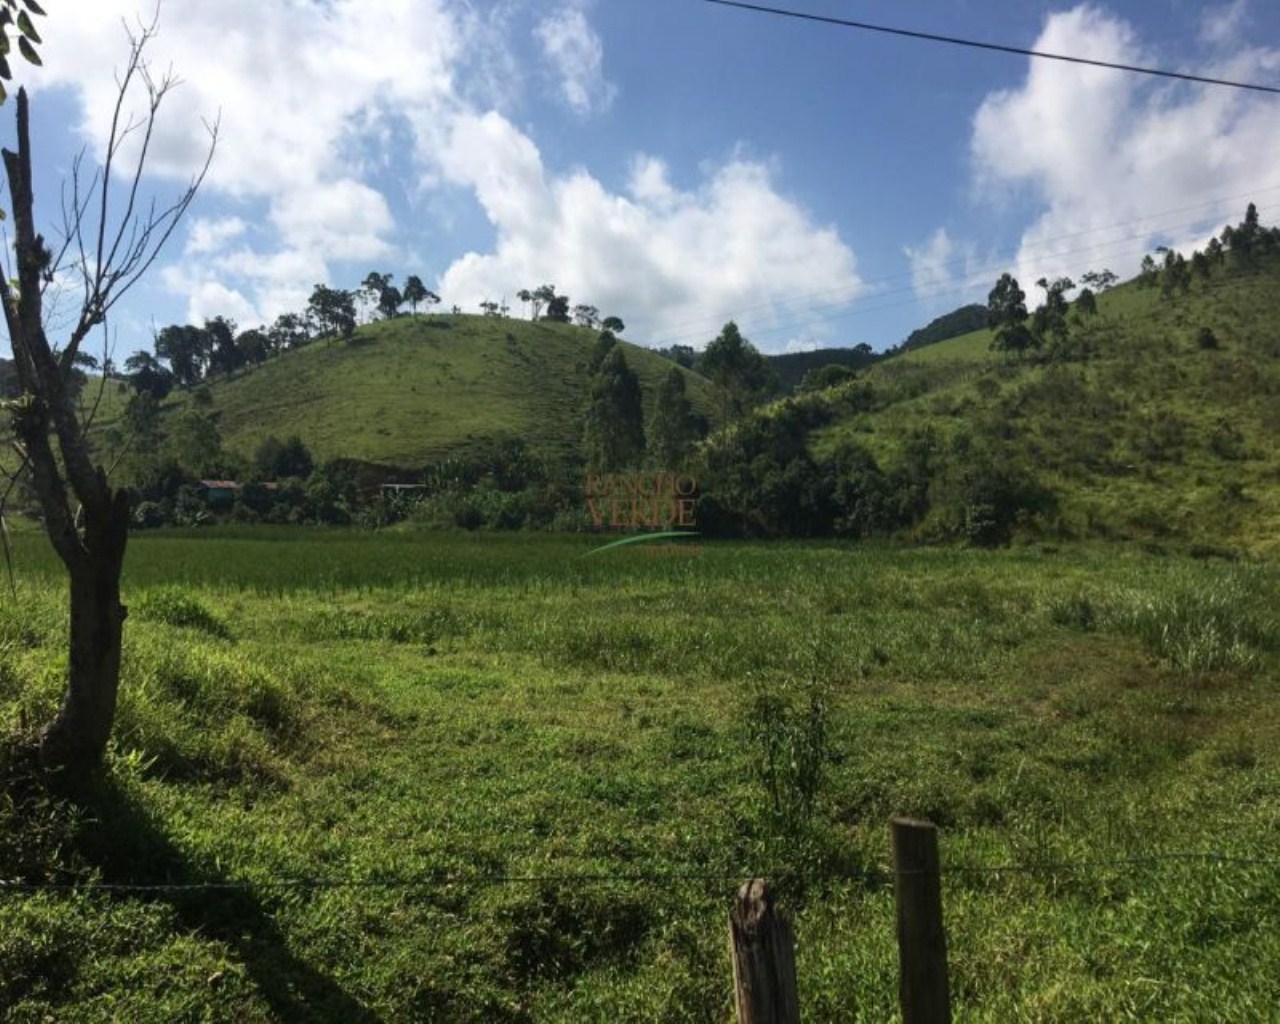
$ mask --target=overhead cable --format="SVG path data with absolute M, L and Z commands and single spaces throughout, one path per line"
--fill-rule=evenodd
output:
M 1047 52 L 976 40 L 887 26 L 745 2 L 741 0 L 703 0 L 703 2 L 783 17 L 933 42 L 1103 68 L 1217 86 L 1275 94 L 1280 94 L 1280 87 L 1210 77 L 1156 68 L 1132 65 L 1070 55 Z

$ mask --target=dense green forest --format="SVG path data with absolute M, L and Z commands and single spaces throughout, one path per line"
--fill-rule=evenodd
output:
M 986 326 L 987 308 L 977 303 L 967 305 L 934 319 L 927 325 L 911 332 L 901 345 L 901 349 L 908 350 L 922 347 L 978 330 Z

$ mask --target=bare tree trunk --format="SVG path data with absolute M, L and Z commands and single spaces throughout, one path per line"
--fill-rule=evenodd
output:
M 174 83 L 172 75 L 153 80 L 141 53 L 154 32 L 154 23 L 130 40 L 130 56 L 118 88 L 105 165 L 82 194 L 77 162 L 73 167 L 71 194 L 63 203 L 65 235 L 60 253 L 51 253 L 35 226 L 29 107 L 25 88 L 17 92 L 16 151 L 0 150 L 9 187 L 17 277 L 0 272 L 0 301 L 23 394 L 13 409 L 14 428 L 25 467 L 29 467 L 49 538 L 68 573 L 70 588 L 69 671 L 63 704 L 39 740 L 39 761 L 74 784 L 100 767 L 112 729 L 120 677 L 123 625 L 127 612 L 120 599 L 120 582 L 129 524 L 129 496 L 109 483 L 107 472 L 97 463 L 88 433 L 92 415 L 79 415 L 70 384 L 79 347 L 94 328 L 104 324 L 109 310 L 148 270 L 191 203 L 211 161 L 218 128 L 210 125 L 210 151 L 199 174 L 171 206 L 140 209 L 138 195 L 159 105 Z M 79 254 L 73 265 L 85 288 L 80 315 L 61 351 L 51 346 L 43 323 L 43 293 L 68 251 Z M 140 130 L 141 146 L 116 207 L 111 200 L 112 168 L 121 140 Z M 140 79 L 147 93 L 147 113 L 137 120 L 123 114 L 131 82 Z
M 61 710 L 40 738 L 40 759 L 46 768 L 63 770 L 69 782 L 86 775 L 101 763 L 114 714 L 119 677 L 123 609 L 118 594 L 128 523 L 128 496 L 111 488 L 104 470 L 94 467 L 89 443 L 67 387 L 71 360 L 64 352 L 65 367 L 51 348 L 43 327 L 41 298 L 48 253 L 35 228 L 26 90 L 18 91 L 18 152 L 2 152 L 12 200 L 18 275 L 15 288 L 5 279 L 0 285 L 16 370 L 25 393 L 14 419 L 15 432 L 24 449 L 51 542 L 68 572 L 70 583 L 70 664 L 68 686 Z M 70 500 L 74 493 L 83 512 L 83 527 L 78 529 Z M 72 339 L 70 356 L 83 335 Z
M 119 584 L 127 537 L 129 507 L 126 493 L 117 490 L 104 508 L 86 513 L 82 555 L 70 572 L 70 661 L 68 683 L 62 706 L 41 736 L 39 754 L 43 767 L 64 771 L 69 780 L 85 777 L 101 764 L 114 720 L 120 674 L 123 623 L 128 613 L 120 598 Z

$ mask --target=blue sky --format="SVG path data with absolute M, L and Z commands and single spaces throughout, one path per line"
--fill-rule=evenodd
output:
M 1156 244 L 1195 245 L 1254 198 L 1267 221 L 1280 211 L 1280 97 L 1194 86 L 780 19 L 686 0 L 164 0 L 151 59 L 184 79 L 163 108 L 147 186 L 170 195 L 200 161 L 203 118 L 221 114 L 222 135 L 210 177 L 187 220 L 144 284 L 118 306 L 111 327 L 116 359 L 149 342 L 152 327 L 224 313 L 246 327 L 301 308 L 316 281 L 354 288 L 369 270 L 419 275 L 452 306 L 504 299 L 520 314 L 517 290 L 545 283 L 627 321 L 632 341 L 703 346 L 729 317 L 765 352 L 865 343 L 884 349 L 937 314 L 984 296 L 1000 272 L 1013 269 L 1029 292 L 1036 277 L 1106 267 L 1127 276 Z M 1076 5 L 1001 0 L 900 3 L 878 0 L 788 0 L 790 8 L 1015 45 L 1280 84 L 1280 7 L 1254 0 L 1205 5 L 1182 0 Z M 58 0 L 43 21 L 45 69 L 17 69 L 32 91 L 42 219 L 56 237 L 58 187 L 78 149 L 100 157 L 113 94 L 110 76 L 126 55 L 121 17 L 138 17 L 131 0 Z

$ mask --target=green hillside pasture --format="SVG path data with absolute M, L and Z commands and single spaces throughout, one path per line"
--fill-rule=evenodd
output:
M 807 1021 L 893 1020 L 897 983 L 886 818 L 900 812 L 939 823 L 956 1018 L 972 1021 L 1265 1020 L 1280 1003 L 1280 876 L 1273 835 L 1280 804 L 1277 566 L 1153 557 L 1118 548 L 976 552 L 837 546 L 720 546 L 655 553 L 629 548 L 582 560 L 593 539 L 243 532 L 141 535 L 129 545 L 124 685 L 108 784 L 81 813 L 11 783 L 0 805 L 0 880 L 236 887 L 216 889 L 0 891 L 0 1016 L 9 1021 L 724 1021 L 730 1016 L 725 914 L 738 881 L 757 871 L 773 875 L 796 913 L 799 981 Z M 43 720 L 55 707 L 62 668 L 63 586 L 40 537 L 18 537 L 16 592 L 0 612 L 0 715 L 7 726 Z M 774 814 L 763 778 L 768 736 L 783 744 L 774 776 L 782 802 Z M 788 766 L 809 750 L 826 778 L 809 788 Z M 1231 860 L 1178 857 L 1209 850 Z
M 265 436 L 299 435 L 319 459 L 342 457 L 395 466 L 419 467 L 449 455 L 470 452 L 486 441 L 517 436 L 544 454 L 560 454 L 580 444 L 587 382 L 586 362 L 596 335 L 585 329 L 564 325 L 462 315 L 404 316 L 362 327 L 351 344 L 318 341 L 210 386 L 223 440 L 228 449 L 251 457 Z M 648 350 L 623 342 L 630 366 L 639 377 L 648 400 L 673 364 Z M 712 408 L 704 379 L 688 372 L 690 399 L 705 413 Z
M 918 348 L 906 350 L 894 356 L 891 362 L 913 364 L 986 362 L 1004 357 L 991 351 L 993 332 L 988 329 L 982 329 Z M 1162 303 L 1157 288 L 1140 288 L 1133 282 L 1128 282 L 1096 296 L 1099 313 L 1103 318 L 1135 320 L 1149 314 Z M 1033 289 L 1028 303 L 1032 309 L 1041 293 Z
M 992 331 L 984 329 L 967 333 L 951 339 L 914 349 L 906 350 L 894 356 L 887 362 L 917 364 L 986 362 L 992 357 L 990 348 L 992 337 Z
M 989 332 L 979 332 L 907 353 L 871 367 L 864 380 L 845 389 L 859 396 L 855 411 L 839 410 L 836 422 L 816 432 L 813 447 L 821 456 L 848 439 L 863 445 L 891 465 L 912 432 L 932 429 L 944 447 L 961 434 L 998 448 L 1004 457 L 1032 467 L 1059 494 L 1062 515 L 1054 530 L 1074 536 L 1118 536 L 1239 547 L 1259 552 L 1280 550 L 1280 451 L 1273 441 L 1280 430 L 1280 303 L 1275 299 L 1280 273 L 1199 282 L 1190 295 L 1162 301 L 1157 290 L 1123 286 L 1100 297 L 1101 314 L 1076 331 L 1087 332 L 1097 352 L 1089 360 L 1060 363 L 1012 359 L 989 350 Z M 1199 347 L 1196 337 L 1201 326 L 1212 329 L 1220 344 L 1215 350 Z

